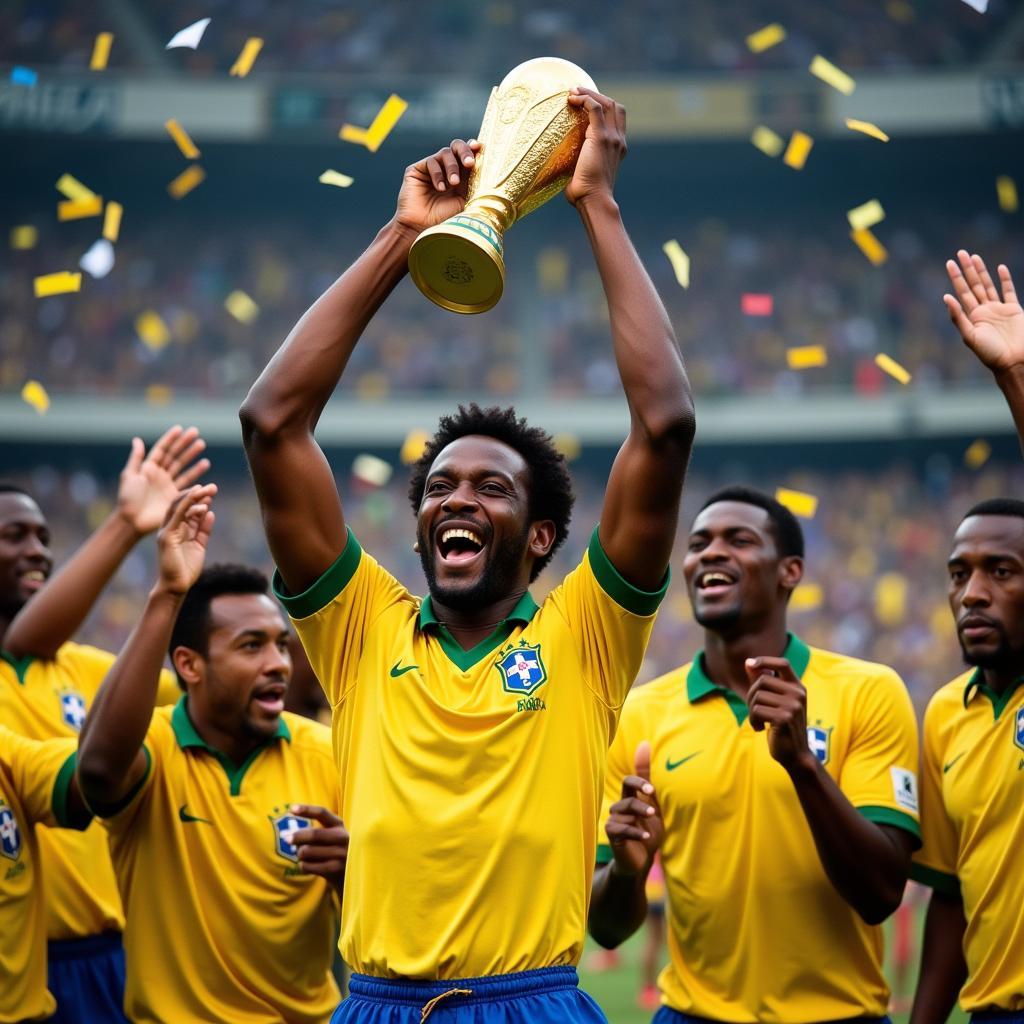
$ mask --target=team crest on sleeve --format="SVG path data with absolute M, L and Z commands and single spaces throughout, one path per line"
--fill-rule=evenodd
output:
M 18 860 L 22 847 L 22 840 L 17 820 L 10 805 L 0 796 L 0 852 L 5 857 L 13 861 Z
M 79 693 L 69 691 L 60 693 L 59 698 L 62 721 L 76 732 L 80 732 L 85 720 L 87 713 L 85 698 Z
M 309 819 L 290 813 L 286 813 L 278 816 L 271 815 L 270 818 L 274 831 L 275 850 L 278 855 L 293 862 L 298 862 L 298 848 L 284 836 L 299 830 L 310 827 L 312 823 Z
M 1024 706 L 1016 712 L 1014 739 L 1015 744 L 1022 749 L 1024 749 Z
M 918 813 L 918 795 L 916 774 L 912 771 L 895 767 L 890 768 L 893 786 L 895 802 L 909 812 Z
M 808 747 L 821 764 L 827 764 L 830 757 L 830 745 L 831 729 L 807 726 L 807 733 Z
M 521 640 L 519 644 L 494 663 L 502 678 L 503 689 L 507 692 L 523 696 L 529 696 L 548 680 L 541 654 L 540 645 L 530 645 Z

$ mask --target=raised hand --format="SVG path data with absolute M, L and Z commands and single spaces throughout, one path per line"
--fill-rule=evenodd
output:
M 634 774 L 625 777 L 622 784 L 621 799 L 612 804 L 605 830 L 611 846 L 617 873 L 624 875 L 635 875 L 648 870 L 663 840 L 664 826 L 654 787 L 650 780 L 651 746 L 646 740 L 639 744 L 635 756 Z
M 141 536 L 158 529 L 165 521 L 168 511 L 180 492 L 195 483 L 210 467 L 209 459 L 199 457 L 206 447 L 195 426 L 184 430 L 180 425 L 168 429 L 146 455 L 143 440 L 133 437 L 130 455 L 120 477 L 117 499 L 118 514 Z
M 349 835 L 341 818 L 321 806 L 296 804 L 291 806 L 292 813 L 316 820 L 322 826 L 299 829 L 290 834 L 290 842 L 297 848 L 300 867 L 306 873 L 324 877 L 339 890 L 343 887 L 349 842 Z
M 770 725 L 768 733 L 769 749 L 772 757 L 788 770 L 813 757 L 808 744 L 806 720 L 806 691 L 786 658 L 759 657 L 746 660 L 745 667 L 752 684 L 748 692 L 749 721 L 756 731 L 762 731 Z
M 959 265 L 953 260 L 947 260 L 946 267 L 956 295 L 944 294 L 943 300 L 963 340 L 986 366 L 995 373 L 1024 364 L 1024 312 L 1017 298 L 1009 269 L 1001 264 L 997 269 L 1002 289 L 1002 300 L 981 256 L 958 250 Z
M 571 106 L 582 107 L 587 111 L 589 122 L 584 143 L 579 156 L 573 176 L 565 190 L 566 197 L 574 206 L 598 195 L 612 195 L 619 166 L 627 154 L 626 135 L 626 112 L 623 106 L 610 98 L 590 89 L 580 87 L 571 91 L 568 101 Z
M 210 504 L 217 491 L 215 483 L 193 487 L 185 492 L 169 512 L 166 524 L 160 532 L 157 541 L 158 553 L 159 587 L 166 592 L 179 595 L 185 594 L 198 578 L 202 570 L 214 517 Z
M 481 146 L 477 140 L 464 141 L 456 138 L 448 147 L 406 168 L 399 195 L 395 220 L 400 224 L 418 233 L 460 212 L 465 206 L 469 175 Z

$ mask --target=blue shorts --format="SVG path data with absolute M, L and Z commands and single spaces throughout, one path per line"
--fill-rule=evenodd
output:
M 56 1013 L 47 1021 L 51 1024 L 129 1024 L 123 1010 L 125 978 L 125 960 L 121 933 L 108 932 L 99 935 L 76 939 L 52 941 L 48 944 L 48 987 L 57 1002 Z
M 681 1013 L 668 1007 L 662 1006 L 653 1018 L 652 1024 L 714 1024 L 707 1019 Z M 845 1021 L 823 1022 L 822 1024 L 870 1024 L 891 1024 L 890 1018 L 886 1016 L 881 1018 L 871 1017 L 850 1018 Z
M 387 980 L 354 973 L 350 980 L 348 997 L 340 1004 L 330 1024 L 419 1024 L 429 1020 L 429 1024 L 523 1024 L 608 1024 L 607 1019 L 594 1000 L 579 989 L 576 969 L 572 967 L 554 967 L 503 975 L 467 979 L 438 981 Z

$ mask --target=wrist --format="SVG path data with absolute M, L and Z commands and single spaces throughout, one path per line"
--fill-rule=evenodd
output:
M 1024 392 L 1024 364 L 1015 364 L 1008 367 L 994 369 L 993 373 L 998 386 L 1005 392 L 1009 391 Z
M 384 225 L 380 232 L 380 236 L 386 236 L 391 238 L 401 246 L 404 245 L 407 251 L 421 232 L 422 228 L 402 221 L 397 214 Z
M 159 579 L 150 591 L 149 598 L 151 604 L 160 606 L 171 607 L 176 611 L 183 602 L 189 588 L 182 589 L 180 585 L 176 583 Z
M 820 770 L 820 763 L 817 757 L 808 750 L 799 752 L 792 761 L 784 766 L 796 786 L 816 778 Z
M 575 206 L 580 215 L 585 221 L 599 217 L 609 217 L 618 218 L 620 214 L 619 206 L 611 191 L 601 190 L 585 194 L 576 201 Z
M 614 856 L 610 862 L 609 870 L 611 875 L 625 880 L 645 882 L 648 874 L 653 863 L 654 855 L 650 854 L 642 867 L 635 870 L 628 866 L 622 865 Z
M 122 547 L 126 554 L 144 535 L 137 527 L 127 512 L 118 504 L 109 517 L 106 524 L 112 535 L 112 539 Z

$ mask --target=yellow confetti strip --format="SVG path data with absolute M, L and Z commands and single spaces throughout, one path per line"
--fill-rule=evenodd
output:
M 798 370 L 826 366 L 828 361 L 826 349 L 821 345 L 811 345 L 807 346 L 794 347 L 787 349 L 787 363 L 790 369 Z
M 407 109 L 408 103 L 396 94 L 391 94 L 368 128 L 364 129 L 347 123 L 341 128 L 339 135 L 342 140 L 363 145 L 371 152 L 376 152 Z
M 87 199 L 77 200 L 66 200 L 58 203 L 58 220 L 62 222 L 90 217 L 99 216 L 103 208 L 103 201 L 101 196 L 93 196 Z
M 997 194 L 1000 207 L 1003 212 L 1014 213 L 1019 209 L 1019 201 L 1017 188 L 1013 179 L 1008 176 L 998 176 L 996 182 Z
M 251 323 L 259 316 L 259 307 L 248 294 L 240 290 L 235 290 L 226 297 L 225 308 L 235 319 L 244 324 Z
M 229 76 L 246 77 L 249 73 L 264 44 L 264 39 L 256 37 L 249 37 L 245 43 L 241 52 L 229 72 Z
M 847 127 L 852 130 L 862 133 L 883 142 L 891 141 L 889 135 L 873 123 L 855 119 L 847 118 L 845 122 Z
M 555 449 L 569 462 L 573 461 L 580 456 L 582 448 L 580 439 L 576 435 L 565 433 L 561 433 L 554 436 L 552 440 Z
M 140 339 L 146 346 L 155 351 L 159 350 L 168 344 L 171 338 L 170 332 L 166 324 L 160 315 L 154 311 L 148 310 L 139 315 L 135 321 L 135 329 Z
M 868 229 L 885 219 L 885 212 L 879 200 L 873 199 L 846 212 L 851 228 L 857 231 Z
M 337 186 L 342 188 L 346 188 L 352 185 L 354 181 L 354 178 L 332 169 L 327 169 L 319 177 L 318 181 L 323 184 Z
M 121 204 L 113 201 L 107 203 L 104 217 L 103 232 L 103 237 L 112 243 L 117 242 L 123 213 L 123 208 Z
M 777 157 L 785 147 L 785 142 L 776 132 L 765 126 L 759 125 L 752 131 L 751 141 L 754 146 L 769 157 Z
M 96 37 L 93 50 L 90 61 L 90 70 L 104 70 L 107 66 L 114 37 L 112 33 L 108 32 L 101 32 Z
M 199 185 L 206 177 L 205 172 L 200 165 L 192 164 L 168 185 L 168 192 L 174 199 L 181 199 Z
M 672 239 L 664 243 L 662 247 L 672 266 L 677 281 L 683 289 L 689 288 L 690 278 L 690 261 L 689 257 L 676 240 Z
M 34 291 L 37 298 L 80 291 L 82 274 L 78 272 L 63 271 L 34 277 Z
M 369 454 L 360 454 L 354 459 L 352 470 L 354 477 L 366 483 L 380 487 L 385 486 L 392 476 L 393 468 L 388 462 L 376 456 Z
M 785 506 L 796 516 L 809 519 L 815 516 L 818 505 L 818 498 L 812 494 L 778 487 L 775 493 L 775 499 Z
M 808 611 L 817 609 L 823 604 L 824 596 L 821 586 L 815 583 L 800 583 L 793 592 L 789 604 L 789 610 L 794 611 Z
M 21 390 L 21 398 L 41 415 L 46 413 L 50 405 L 50 399 L 43 385 L 35 380 L 28 380 Z
M 746 37 L 746 42 L 750 52 L 760 53 L 782 42 L 786 37 L 786 32 L 782 25 L 777 23 L 772 23 Z
M 878 353 L 875 358 L 875 363 L 879 368 L 899 382 L 904 385 L 908 384 L 913 376 L 901 365 L 884 353 Z
M 200 152 L 189 135 L 176 119 L 171 118 L 165 122 L 165 128 L 177 145 L 185 159 L 194 160 L 200 156 Z
M 429 435 L 421 429 L 414 429 L 405 438 L 400 450 L 400 459 L 404 465 L 410 465 L 418 461 L 423 454 L 429 441 Z
M 810 72 L 824 82 L 845 95 L 849 95 L 854 92 L 856 85 L 854 79 L 819 54 L 814 57 L 809 68 Z
M 68 173 L 64 173 L 58 180 L 55 187 L 67 198 L 71 200 L 86 200 L 94 197 L 96 195 L 90 189 Z
M 991 447 L 989 443 L 983 439 L 978 439 L 971 444 L 964 453 L 964 462 L 967 467 L 973 470 L 978 469 L 986 463 L 991 455 Z
M 147 387 L 145 393 L 147 403 L 154 406 L 164 406 L 169 405 L 173 397 L 173 390 L 169 386 L 154 384 Z
M 870 262 L 875 266 L 881 266 L 888 258 L 888 253 L 886 249 L 869 228 L 851 231 L 850 236 Z
M 10 244 L 12 249 L 17 250 L 28 250 L 34 248 L 38 241 L 38 230 L 32 225 L 22 225 L 12 228 L 10 236 Z
M 814 143 L 813 138 L 800 131 L 794 131 L 783 158 L 784 162 L 793 169 L 798 170 L 803 168 Z

